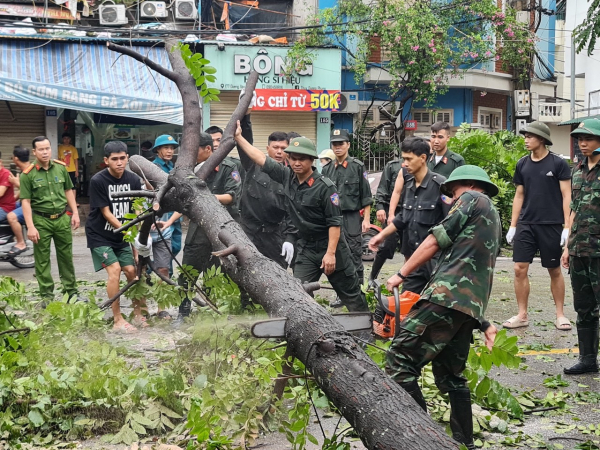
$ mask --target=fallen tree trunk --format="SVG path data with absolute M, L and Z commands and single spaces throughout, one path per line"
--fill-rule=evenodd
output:
M 456 449 L 459 445 L 415 403 L 413 399 L 376 365 L 349 334 L 345 332 L 326 310 L 316 303 L 304 290 L 301 283 L 278 265 L 258 252 L 240 226 L 218 202 L 203 180 L 193 174 L 190 161 L 194 161 L 198 150 L 197 139 L 185 133 L 199 133 L 199 126 L 188 126 L 187 119 L 176 169 L 168 175 L 140 156 L 133 156 L 130 161 L 131 169 L 160 189 L 160 210 L 182 212 L 203 229 L 209 238 L 215 251 L 220 251 L 224 271 L 273 317 L 287 317 L 286 337 L 291 353 L 305 364 L 322 390 L 354 428 L 369 449 Z M 232 135 L 225 136 L 219 152 L 214 154 L 204 163 L 213 169 L 233 146 Z M 178 87 L 186 76 L 193 84 L 193 79 L 187 72 L 181 73 L 181 57 L 177 51 L 168 53 L 175 71 Z M 225 132 L 234 130 L 233 125 L 245 113 L 251 98 L 249 94 L 243 97 Z M 196 118 L 200 107 L 182 93 L 185 114 L 191 110 Z M 258 74 L 252 73 L 246 87 L 246 92 L 253 92 Z M 110 44 L 111 49 L 124 53 L 120 47 Z

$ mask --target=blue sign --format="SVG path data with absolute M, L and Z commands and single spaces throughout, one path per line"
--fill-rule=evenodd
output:
M 45 112 L 47 117 L 56 117 L 57 115 L 57 110 L 53 109 L 51 110 L 46 110 Z

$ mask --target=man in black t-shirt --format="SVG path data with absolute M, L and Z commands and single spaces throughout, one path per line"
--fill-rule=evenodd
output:
M 121 270 L 125 273 L 128 281 L 134 280 L 136 274 L 134 257 L 130 245 L 123 240 L 123 234 L 113 233 L 114 229 L 121 227 L 126 214 L 132 212 L 132 198 L 112 198 L 111 193 L 141 190 L 141 179 L 131 172 L 125 170 L 128 160 L 126 144 L 119 141 L 107 142 L 104 149 L 106 168 L 92 177 L 89 185 L 90 212 L 86 224 L 87 247 L 91 250 L 94 267 L 96 272 L 104 269 L 108 272 L 107 291 L 108 298 L 113 297 L 119 290 L 119 282 Z M 138 330 L 126 321 L 121 314 L 119 299 L 111 304 L 114 321 L 113 330 L 121 332 L 130 333 Z M 141 300 L 133 300 L 134 322 L 139 326 L 147 326 L 141 310 L 146 307 Z
M 551 290 L 555 304 L 557 318 L 555 324 L 557 329 L 566 331 L 571 329 L 571 323 L 564 315 L 565 284 L 560 265 L 562 246 L 567 244 L 571 196 L 570 177 L 570 168 L 563 158 L 549 151 L 546 145 L 552 145 L 548 126 L 540 122 L 533 122 L 520 132 L 525 138 L 526 148 L 532 153 L 518 160 L 513 180 L 516 186 L 516 191 L 513 204 L 511 224 L 505 240 L 514 247 L 513 256 L 515 276 L 514 284 L 518 308 L 518 314 L 505 321 L 503 326 L 510 329 L 528 326 L 529 322 L 527 308 L 530 289 L 528 270 L 535 254 L 539 249 L 542 267 L 547 268 L 551 279 Z

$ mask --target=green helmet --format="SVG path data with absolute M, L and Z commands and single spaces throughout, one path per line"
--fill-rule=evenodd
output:
M 585 134 L 595 136 L 600 136 L 600 121 L 596 118 L 589 118 L 582 121 L 576 129 L 571 132 L 571 136 L 576 136 L 579 134 Z
M 472 165 L 464 165 L 455 169 L 448 178 L 441 186 L 442 193 L 451 197 L 452 193 L 448 189 L 448 185 L 453 182 L 463 180 L 470 180 L 477 181 L 485 185 L 485 190 L 489 197 L 493 197 L 497 195 L 499 191 L 498 187 L 492 183 L 487 173 L 480 167 Z
M 311 156 L 316 159 L 318 156 L 315 145 L 310 139 L 303 137 L 298 137 L 291 140 L 289 145 L 285 151 L 287 153 L 293 153 Z
M 520 130 L 520 134 L 533 134 L 542 138 L 546 140 L 546 145 L 552 145 L 552 141 L 550 135 L 550 130 L 548 126 L 544 123 L 537 121 L 527 124 L 526 128 Z

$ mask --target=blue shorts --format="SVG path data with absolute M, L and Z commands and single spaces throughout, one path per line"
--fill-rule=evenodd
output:
M 22 207 L 20 206 L 20 202 L 17 202 L 17 207 L 16 209 L 12 211 L 17 217 L 18 220 L 20 224 L 25 225 L 25 222 Z

